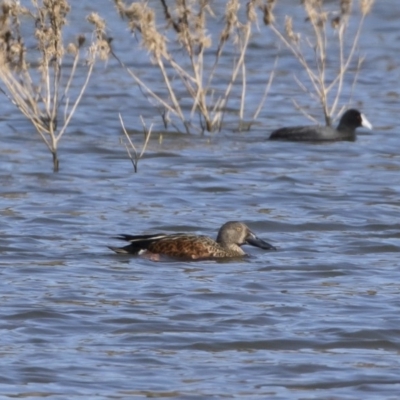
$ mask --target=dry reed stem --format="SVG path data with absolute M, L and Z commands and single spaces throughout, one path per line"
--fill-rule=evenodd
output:
M 87 68 L 84 80 L 74 97 L 69 94 L 77 72 L 85 40 L 82 36 L 78 36 L 77 42 L 64 46 L 63 33 L 70 7 L 66 0 L 32 0 L 33 8 L 28 10 L 20 6 L 18 1 L 11 0 L 3 5 L 0 20 L 0 78 L 3 83 L 0 89 L 8 98 L 34 126 L 53 157 L 53 170 L 58 172 L 59 166 L 57 151 L 59 142 L 66 130 L 76 110 L 87 87 L 97 55 L 106 56 L 108 46 L 105 37 L 105 23 L 98 15 L 93 13 L 88 17 L 88 21 L 94 25 L 93 39 L 87 51 Z M 27 16 L 34 19 L 35 23 L 34 32 L 37 48 L 26 48 L 20 29 L 22 18 Z M 37 70 L 31 68 L 27 61 L 28 54 L 32 58 L 39 54 L 39 65 Z M 74 57 L 71 68 L 67 69 L 63 66 L 65 57 L 69 54 Z
M 134 153 L 134 156 L 132 156 L 130 149 L 125 142 L 121 141 L 124 145 L 134 168 L 134 172 L 137 173 L 138 171 L 138 162 L 142 157 L 146 149 L 151 135 L 153 125 L 152 123 L 148 129 L 142 116 L 140 116 L 141 121 L 145 138 L 145 141 L 139 154 L 137 149 L 131 140 L 129 135 L 125 127 L 121 114 L 119 112 L 119 117 L 122 128 L 125 135 L 128 141 L 130 146 Z
M 336 96 L 331 108 L 331 114 L 334 114 L 338 105 L 342 89 L 344 76 L 349 69 L 351 63 L 354 59 L 355 52 L 356 52 L 363 25 L 366 17 L 371 10 L 374 0 L 360 0 L 361 19 L 356 32 L 351 48 L 346 57 L 344 56 L 345 34 L 345 30 L 348 24 L 342 24 L 339 28 L 340 62 L 340 70 L 338 74 L 326 88 L 327 92 L 331 91 L 336 84 L 337 86 Z M 357 61 L 357 67 L 352 86 L 352 92 L 357 80 L 363 59 L 360 56 Z
M 213 46 L 213 37 L 208 34 L 207 27 L 208 18 L 215 17 L 210 5 L 210 0 L 177 0 L 170 2 L 160 0 L 162 6 L 163 16 L 166 22 L 166 33 L 161 33 L 156 22 L 156 16 L 149 3 L 144 1 L 128 5 L 122 0 L 113 0 L 120 15 L 128 20 L 128 25 L 134 35 L 140 37 L 141 46 L 149 52 L 154 63 L 160 71 L 168 95 L 168 99 L 163 99 L 152 90 L 149 84 L 140 79 L 137 73 L 127 67 L 116 57 L 120 63 L 134 79 L 139 86 L 141 91 L 161 105 L 166 112 L 179 119 L 188 133 L 193 126 L 191 122 L 197 113 L 199 117 L 201 130 L 213 131 L 221 129 L 223 118 L 230 95 L 238 77 L 242 77 L 241 96 L 241 103 L 239 113 L 240 118 L 244 118 L 244 112 L 246 89 L 246 74 L 245 57 L 252 30 L 252 26 L 257 24 L 257 11 L 261 0 L 247 0 L 246 5 L 246 21 L 240 22 L 238 15 L 241 3 L 239 0 L 228 0 L 225 10 L 225 17 L 219 40 L 216 45 L 215 57 L 211 67 L 204 64 L 204 51 Z M 223 74 L 228 77 L 225 89 L 220 97 L 215 97 L 214 82 L 217 70 L 224 48 L 228 41 L 237 50 L 237 57 L 234 61 L 232 70 Z M 181 107 L 176 92 L 179 85 L 183 86 L 191 100 L 189 118 L 187 118 Z M 176 40 L 189 63 L 189 68 L 181 59 L 177 59 L 169 48 L 167 38 L 171 39 L 170 32 L 174 34 L 173 40 Z M 180 79 L 171 80 L 171 76 Z
M 241 52 L 240 53 L 239 58 L 231 74 L 231 78 L 222 97 L 216 103 L 214 107 L 215 116 L 212 122 L 212 126 L 217 126 L 220 131 L 222 127 L 224 113 L 220 111 L 220 109 L 224 110 L 228 102 L 230 94 L 235 82 L 240 69 L 244 62 L 245 53 L 249 42 L 251 31 L 250 27 L 247 26 L 247 29 L 245 29 L 245 36 L 240 43 Z M 242 100 L 245 94 L 242 91 Z
M 252 123 L 256 120 L 263 107 L 275 76 L 275 72 L 277 69 L 278 61 L 278 57 L 277 57 L 274 64 L 273 68 L 269 76 L 263 95 L 257 108 L 252 118 Z
M 332 79 L 327 78 L 327 60 L 328 38 L 327 33 L 329 14 L 324 8 L 323 0 L 304 0 L 303 4 L 307 17 L 313 30 L 312 41 L 308 37 L 305 41 L 314 51 L 314 62 L 307 61 L 305 56 L 306 51 L 303 47 L 304 42 L 300 41 L 300 35 L 294 32 L 292 18 L 287 16 L 285 20 L 285 36 L 274 23 L 268 24 L 280 40 L 292 53 L 307 73 L 311 86 L 323 109 L 326 124 L 331 125 L 332 117 L 340 113 L 343 107 L 338 112 L 338 106 L 342 94 L 345 75 L 349 72 L 350 66 L 355 58 L 360 36 L 366 15 L 370 12 L 374 0 L 360 0 L 361 19 L 358 24 L 355 36 L 350 40 L 352 44 L 348 45 L 347 29 L 350 22 L 352 0 L 341 0 L 339 14 L 331 20 L 331 26 L 337 31 L 338 55 L 339 62 L 337 74 Z M 358 76 L 362 58 L 360 56 L 357 61 L 357 69 L 354 75 L 352 87 L 353 89 Z M 313 97 L 313 93 L 305 87 L 303 83 L 296 79 L 299 86 Z M 309 118 L 313 119 L 309 114 L 304 112 Z

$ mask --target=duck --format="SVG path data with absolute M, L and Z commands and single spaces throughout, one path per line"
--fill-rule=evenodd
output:
M 246 244 L 266 250 L 276 250 L 276 247 L 257 237 L 244 222 L 230 221 L 223 224 L 219 230 L 216 240 L 204 235 L 197 235 L 184 233 L 139 235 L 120 235 L 114 238 L 129 242 L 129 244 L 123 247 L 117 247 L 109 246 L 110 249 L 119 254 L 146 254 L 161 255 L 169 257 L 193 260 L 208 259 L 223 259 L 241 257 L 248 255 L 244 251 L 241 246 Z

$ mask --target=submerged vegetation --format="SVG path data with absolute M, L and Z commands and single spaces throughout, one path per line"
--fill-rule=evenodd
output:
M 273 86 L 279 52 L 287 48 L 308 78 L 308 82 L 293 72 L 298 86 L 321 105 L 327 126 L 342 110 L 343 106 L 351 101 L 351 93 L 343 93 L 351 75 L 352 88 L 356 83 L 363 60 L 358 48 L 363 22 L 372 9 L 373 0 L 358 0 L 356 8 L 351 0 L 340 0 L 326 3 L 322 0 L 301 0 L 289 8 L 279 9 L 279 0 L 227 0 L 223 3 L 208 0 L 136 1 L 114 0 L 116 10 L 132 34 L 131 44 L 132 52 L 123 56 L 111 47 L 111 40 L 106 35 L 106 23 L 95 11 L 85 18 L 93 27 L 93 34 L 88 38 L 75 31 L 75 42 L 67 43 L 64 32 L 73 3 L 66 0 L 33 0 L 24 6 L 17 0 L 10 0 L 1 2 L 0 17 L 0 90 L 33 125 L 52 155 L 54 172 L 59 170 L 58 146 L 88 86 L 96 60 L 112 55 L 129 75 L 142 94 L 161 116 L 164 126 L 188 133 L 220 131 L 224 127 L 229 113 L 229 121 L 236 120 L 236 130 L 249 129 L 258 116 Z M 151 130 L 144 127 L 144 144 L 139 154 L 131 141 L 120 116 L 122 127 L 130 146 L 125 145 L 135 170 L 148 144 Z M 130 57 L 135 58 L 138 53 L 147 57 L 159 74 L 159 81 L 149 79 L 140 64 L 132 65 Z M 252 58 L 259 51 L 261 68 L 257 71 L 251 71 L 251 80 L 247 66 L 250 45 Z M 263 59 L 263 47 L 266 38 L 277 47 L 276 59 Z M 297 108 L 312 119 L 305 107 L 293 100 Z M 252 101 L 246 101 L 251 93 Z

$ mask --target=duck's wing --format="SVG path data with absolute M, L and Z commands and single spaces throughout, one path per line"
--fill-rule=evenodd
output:
M 140 235 L 136 235 L 122 234 L 115 237 L 114 238 L 119 240 L 123 240 L 129 242 L 129 245 L 122 247 L 117 247 L 109 246 L 109 248 L 117 253 L 126 254 L 137 254 L 142 251 L 149 250 L 149 247 L 158 241 L 168 239 L 168 238 L 179 237 L 184 234 L 172 234 L 174 235 L 166 234 L 158 234 Z
M 117 253 L 130 254 L 138 254 L 144 251 L 176 258 L 199 259 L 213 257 L 215 252 L 220 250 L 220 246 L 212 239 L 206 236 L 193 235 L 179 233 L 181 234 L 166 234 L 144 235 L 120 235 L 115 238 L 127 241 L 130 244 L 121 248 L 113 247 L 108 247 Z
M 160 234 L 140 235 L 136 235 L 122 234 L 117 236 L 113 238 L 120 240 L 122 240 L 134 243 L 136 242 L 147 241 L 152 241 L 161 239 L 172 235 L 164 234 Z
M 211 258 L 215 256 L 215 252 L 221 250 L 221 246 L 208 236 L 188 235 L 182 234 L 180 235 L 172 235 L 153 242 L 147 248 L 151 253 L 162 254 L 170 257 L 188 259 L 194 260 L 199 259 Z

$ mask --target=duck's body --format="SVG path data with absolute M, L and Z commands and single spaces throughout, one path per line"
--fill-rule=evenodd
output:
M 329 126 L 302 126 L 286 127 L 278 129 L 272 132 L 269 139 L 274 140 L 301 141 L 321 142 L 326 141 L 354 141 L 356 138 L 356 128 L 361 127 L 372 129 L 372 126 L 363 114 L 361 114 L 358 110 L 350 109 L 345 112 L 341 118 L 339 124 L 336 129 Z
M 130 242 L 130 244 L 121 248 L 111 247 L 109 248 L 117 253 L 132 254 L 142 254 L 143 252 L 177 258 L 192 259 L 227 258 L 241 257 L 247 254 L 239 247 L 244 244 L 248 244 L 268 250 L 275 249 L 275 247 L 257 237 L 244 223 L 233 221 L 224 224 L 220 229 L 216 240 L 204 235 L 182 234 L 184 233 L 172 234 L 138 235 L 121 235 L 116 238 Z

